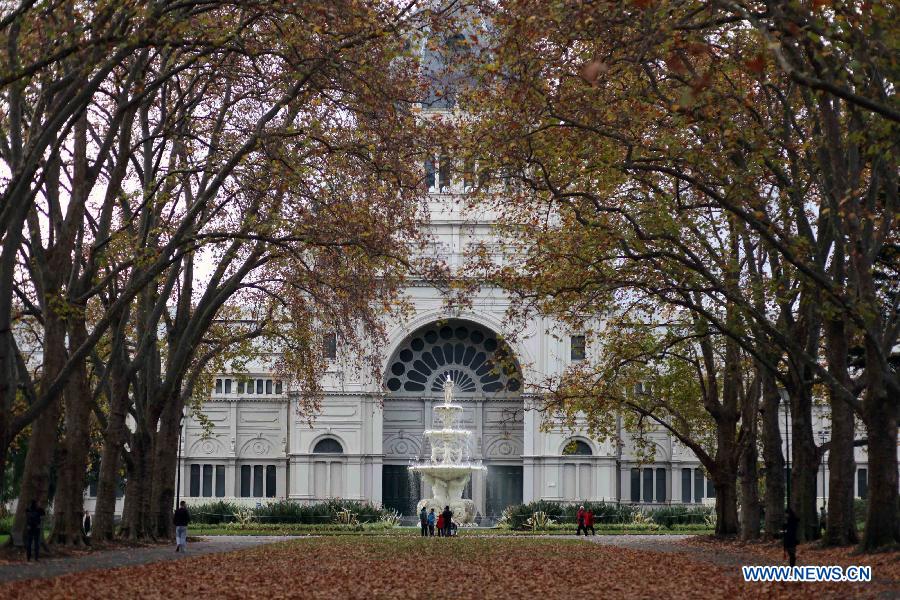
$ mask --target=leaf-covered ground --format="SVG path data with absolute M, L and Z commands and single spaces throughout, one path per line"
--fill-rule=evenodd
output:
M 775 584 L 742 583 L 738 568 L 714 565 L 696 558 L 696 553 L 682 554 L 652 552 L 565 539 L 477 538 L 439 539 L 357 537 L 344 536 L 302 539 L 240 551 L 118 569 L 83 572 L 50 579 L 23 581 L 0 586 L 0 597 L 7 598 L 300 598 L 565 598 L 587 597 L 622 598 L 803 598 L 894 597 L 893 581 L 870 584 Z

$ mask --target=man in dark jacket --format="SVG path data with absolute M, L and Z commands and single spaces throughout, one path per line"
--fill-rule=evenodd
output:
M 30 562 L 33 548 L 34 560 L 38 562 L 40 544 L 42 532 L 42 521 L 45 513 L 44 509 L 39 506 L 36 500 L 32 500 L 25 512 L 25 532 L 24 539 L 25 543 L 27 560 Z
M 799 519 L 791 508 L 787 508 L 786 521 L 784 530 L 783 543 L 785 553 L 789 556 L 791 568 L 796 565 L 796 548 L 798 544 L 798 531 Z
M 453 513 L 450 511 L 449 506 L 445 506 L 444 512 L 442 512 L 444 531 L 444 536 L 448 538 L 451 534 L 451 525 Z
M 176 552 L 181 551 L 186 551 L 186 545 L 188 525 L 190 520 L 190 515 L 186 507 L 186 501 L 181 501 L 180 506 L 174 511 L 173 524 L 175 525 L 176 533 Z
M 421 536 L 426 538 L 428 535 L 428 513 L 424 504 L 419 514 L 420 518 Z

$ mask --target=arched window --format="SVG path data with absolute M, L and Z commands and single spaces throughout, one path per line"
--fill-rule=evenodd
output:
M 343 448 L 339 441 L 332 438 L 325 438 L 316 443 L 312 453 L 321 454 L 343 454 Z
M 454 320 L 425 326 L 414 332 L 396 352 L 389 364 L 385 385 L 388 391 L 396 395 L 413 394 L 417 396 L 423 393 L 441 394 L 444 382 L 449 376 L 456 385 L 455 394 L 488 394 L 517 395 L 521 393 L 522 375 L 510 347 L 500 337 L 486 328 L 471 322 Z
M 562 454 L 566 456 L 588 456 L 592 455 L 592 451 L 589 445 L 583 441 L 574 439 L 571 440 L 564 446 Z

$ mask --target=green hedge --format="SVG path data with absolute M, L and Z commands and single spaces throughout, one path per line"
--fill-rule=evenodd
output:
M 707 518 L 713 511 L 710 507 L 693 507 L 671 506 L 643 510 L 639 506 L 598 502 L 584 502 L 573 504 L 548 501 L 537 501 L 527 504 L 510 506 L 504 512 L 501 525 L 513 529 L 527 529 L 526 521 L 536 512 L 543 512 L 552 518 L 559 527 L 576 527 L 576 514 L 580 506 L 594 511 L 595 527 L 604 528 L 635 524 L 636 514 L 641 513 L 650 523 L 667 528 L 694 526 L 698 529 L 708 529 Z
M 293 501 L 281 500 L 262 504 L 257 507 L 249 507 L 235 502 L 217 501 L 195 504 L 189 507 L 193 523 L 214 524 L 225 524 L 240 521 L 239 515 L 247 514 L 252 517 L 252 521 L 258 524 L 280 524 L 285 523 L 319 525 L 333 524 L 340 512 L 349 510 L 359 523 L 376 523 L 392 516 L 393 512 L 365 502 L 346 500 L 335 500 L 314 504 L 303 504 Z
M 208 526 L 218 532 L 249 532 L 267 535 L 312 534 L 319 532 L 325 533 L 334 532 L 385 532 L 394 529 L 393 525 L 384 522 L 370 523 L 362 523 L 355 525 L 348 525 L 336 523 L 315 524 L 307 523 L 269 523 L 253 522 L 244 524 L 235 522 L 229 522 Z M 198 534 L 202 533 L 204 525 L 191 526 L 191 531 Z

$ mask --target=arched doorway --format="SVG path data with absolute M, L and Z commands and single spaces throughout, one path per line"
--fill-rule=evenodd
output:
M 523 383 L 521 371 L 512 349 L 494 332 L 482 325 L 468 320 L 455 319 L 428 324 L 414 331 L 396 348 L 387 365 L 384 381 L 386 392 L 384 407 L 383 436 L 384 459 L 382 488 L 384 504 L 410 516 L 419 498 L 429 490 L 422 490 L 417 478 L 409 477 L 408 465 L 430 452 L 424 445 L 423 431 L 432 425 L 431 406 L 442 401 L 442 383 L 448 375 L 457 383 L 455 399 L 464 406 L 462 426 L 473 432 L 472 454 L 487 466 L 487 474 L 475 477 L 464 495 L 473 498 L 480 514 L 497 517 L 505 506 L 522 502 L 523 404 L 521 394 Z

